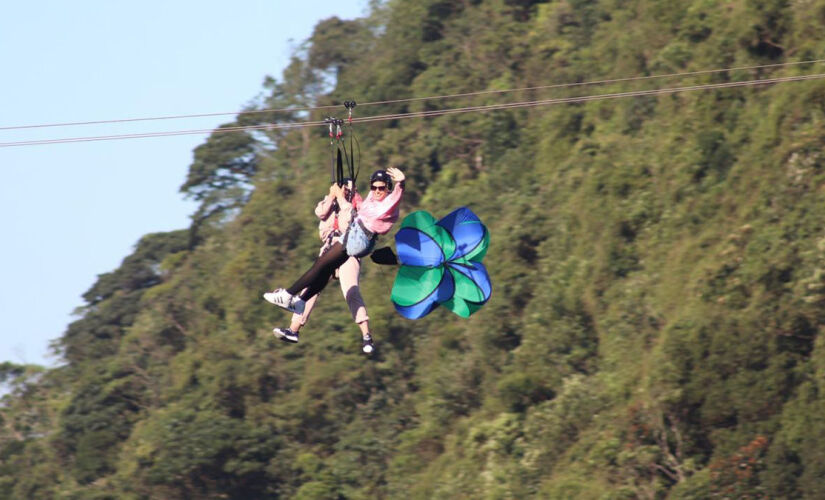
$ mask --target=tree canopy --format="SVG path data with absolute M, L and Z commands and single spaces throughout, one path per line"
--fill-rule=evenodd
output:
M 0 372 L 6 391 L 0 403 L 0 498 L 190 498 L 822 498 L 825 461 L 819 436 L 825 434 L 825 306 L 825 83 L 808 81 L 361 124 L 357 128 L 366 170 L 396 165 L 408 175 L 402 216 L 417 210 L 443 215 L 465 204 L 486 224 L 491 236 L 485 263 L 495 289 L 487 304 L 466 320 L 439 308 L 418 322 L 398 317 L 390 300 L 392 273 L 365 261 L 361 282 L 379 355 L 370 361 L 359 354 L 360 335 L 334 286 L 325 291 L 297 346 L 280 343 L 269 332 L 289 318 L 259 298 L 262 292 L 291 281 L 316 257 L 319 245 L 311 208 L 327 190 L 329 151 L 324 128 L 214 134 L 197 148 L 183 191 L 203 202 L 189 229 L 145 236 L 118 269 L 102 275 L 86 294 L 78 318 L 55 345 L 65 364 L 50 370 L 5 363 Z M 378 101 L 693 72 L 690 77 L 630 81 L 356 107 L 361 116 L 818 73 L 821 64 L 804 64 L 701 73 L 708 69 L 758 66 L 825 59 L 825 0 L 789 1 L 517 0 L 377 1 L 361 20 L 322 20 L 279 79 L 269 78 L 255 110 Z M 226 126 L 323 118 L 319 111 L 242 114 Z

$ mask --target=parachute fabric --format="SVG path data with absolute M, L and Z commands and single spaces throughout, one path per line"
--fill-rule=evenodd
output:
M 401 265 L 394 282 L 391 298 L 396 310 L 407 319 L 418 319 L 428 314 L 440 305 L 463 317 L 468 317 L 490 299 L 492 288 L 487 270 L 481 262 L 489 245 L 489 232 L 480 220 L 469 208 L 461 207 L 438 221 L 430 214 L 424 211 L 413 212 L 405 218 L 395 238 L 398 257 Z

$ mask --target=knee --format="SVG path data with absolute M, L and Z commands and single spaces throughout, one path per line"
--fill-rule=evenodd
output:
M 354 304 L 363 305 L 363 299 L 360 293 L 360 287 L 356 285 L 348 287 L 344 293 L 345 298 L 348 304 Z

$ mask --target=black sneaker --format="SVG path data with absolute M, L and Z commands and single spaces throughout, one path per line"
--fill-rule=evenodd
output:
M 299 332 L 294 332 L 288 328 L 283 329 L 279 328 L 274 328 L 273 333 L 276 337 L 286 342 L 294 343 L 298 343 L 299 339 Z
M 362 352 L 369 355 L 374 354 L 375 348 L 371 335 L 367 334 L 366 336 L 362 337 Z

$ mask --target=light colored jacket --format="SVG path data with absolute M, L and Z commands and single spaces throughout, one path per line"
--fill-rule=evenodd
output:
M 367 197 L 357 208 L 357 219 L 361 220 L 365 228 L 370 231 L 377 234 L 384 234 L 388 232 L 399 217 L 399 208 L 400 200 L 404 190 L 403 182 L 396 184 L 395 188 L 380 202 L 375 200 L 371 191 Z
M 316 216 L 320 219 L 318 228 L 321 241 L 327 242 L 330 235 L 337 231 L 340 233 L 344 232 L 352 219 L 352 215 L 353 209 L 358 210 L 359 206 L 363 203 L 362 197 L 356 192 L 351 203 L 339 199 L 339 210 L 337 214 L 332 211 L 333 201 L 336 199 L 330 195 L 325 196 L 316 206 L 315 211 Z

